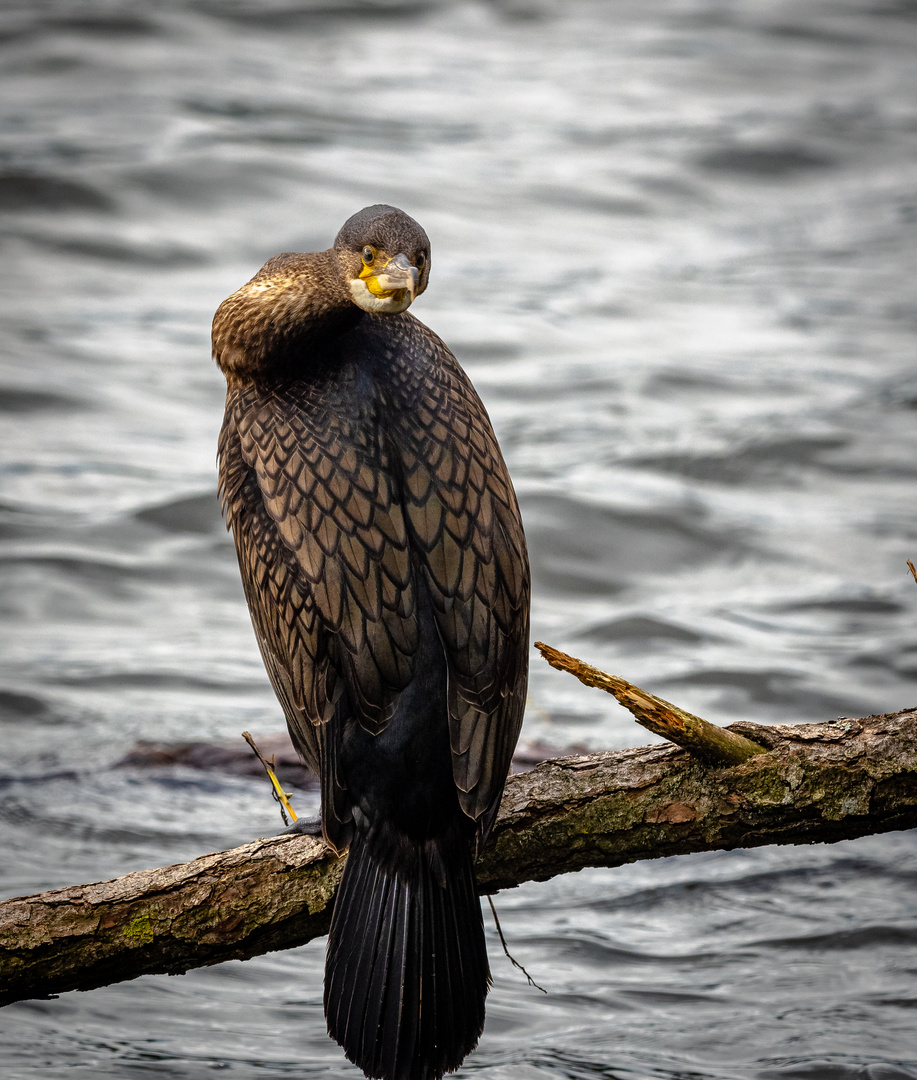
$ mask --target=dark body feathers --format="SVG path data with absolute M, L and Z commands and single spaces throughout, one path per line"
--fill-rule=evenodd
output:
M 392 1080 L 430 1080 L 459 1065 L 481 1033 L 489 974 L 470 854 L 493 823 L 522 719 L 525 696 L 529 581 L 524 538 L 512 487 L 485 410 L 456 360 L 437 337 L 409 314 L 363 311 L 348 290 L 368 238 L 391 257 L 393 242 L 413 258 L 427 237 L 405 214 L 375 232 L 371 213 L 326 253 L 278 257 L 220 307 L 214 323 L 214 351 L 230 385 L 219 453 L 222 502 L 236 544 L 244 587 L 263 658 L 298 751 L 321 778 L 323 834 L 338 851 L 350 849 L 329 938 L 324 997 L 329 1030 L 367 1075 Z

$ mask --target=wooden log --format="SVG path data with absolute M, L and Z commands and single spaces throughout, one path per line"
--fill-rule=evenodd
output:
M 735 766 L 712 766 L 685 750 L 666 744 L 549 761 L 509 779 L 492 840 L 478 863 L 479 891 L 487 893 L 591 866 L 615 866 L 636 860 L 702 851 L 780 843 L 827 842 L 917 826 L 917 711 L 799 726 L 732 725 L 731 730 L 769 747 Z M 0 902 L 0 1003 L 90 988 L 151 973 L 180 973 L 190 968 L 299 945 L 325 932 L 342 864 L 319 840 L 280 836 L 208 855 L 184 864 L 130 874 L 113 881 L 56 890 Z

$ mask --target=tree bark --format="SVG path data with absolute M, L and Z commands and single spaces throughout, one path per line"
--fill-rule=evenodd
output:
M 829 842 L 917 826 L 917 708 L 898 713 L 809 725 L 764 727 L 747 723 L 716 729 L 703 757 L 668 743 L 550 761 L 509 779 L 491 841 L 476 866 L 480 893 L 489 893 L 591 866 L 612 867 L 637 860 L 710 850 L 787 843 Z M 318 839 L 279 836 L 198 858 L 188 863 L 135 873 L 107 882 L 66 888 L 0 902 L 0 1004 L 130 979 L 146 973 L 181 973 L 191 968 L 299 945 L 327 931 L 332 901 L 344 863 Z M 697 744 L 697 726 L 684 736 L 685 713 L 624 682 L 654 723 Z M 737 747 L 742 746 L 739 764 L 722 764 Z

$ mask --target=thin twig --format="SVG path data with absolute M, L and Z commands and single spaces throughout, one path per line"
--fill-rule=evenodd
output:
M 502 947 L 505 954 L 512 964 L 524 974 L 529 984 L 545 994 L 547 994 L 546 990 L 534 981 L 525 968 L 510 954 L 491 895 L 487 893 L 487 899 L 490 906 Z
M 909 558 L 907 561 L 907 565 L 911 573 L 917 582 L 917 569 L 912 561 Z
M 272 795 L 274 799 L 280 806 L 281 815 L 285 826 L 297 820 L 298 816 L 289 802 L 289 794 L 284 791 L 274 771 L 275 759 L 273 755 L 270 763 L 265 759 L 251 735 L 248 731 L 243 731 L 242 736 L 248 743 L 265 770 L 272 784 Z

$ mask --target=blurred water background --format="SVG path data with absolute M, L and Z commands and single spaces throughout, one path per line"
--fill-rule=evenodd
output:
M 233 554 L 216 509 L 214 456 L 224 385 L 209 357 L 209 322 L 216 305 L 277 251 L 324 249 L 348 215 L 378 200 L 400 205 L 424 225 L 433 242 L 432 285 L 414 310 L 454 348 L 487 403 L 520 494 L 535 570 L 534 634 L 716 721 L 808 722 L 917 704 L 917 589 L 904 564 L 916 555 L 917 4 L 903 0 L 763 0 L 352 2 L 293 0 L 6 0 L 0 12 L 0 232 L 3 244 L 0 511 L 0 798 L 2 895 L 20 894 L 174 862 L 275 831 L 280 822 L 262 781 L 190 769 L 114 769 L 136 740 L 224 739 L 283 727 L 253 640 Z M 917 1078 L 917 835 L 902 833 L 831 846 L 716 853 L 564 877 L 502 895 L 499 908 L 514 951 L 550 993 L 531 991 L 495 949 L 487 1031 L 460 1074 L 496 1080 L 710 1078 Z M 10 1007 L 0 1014 L 0 1072 L 5 1078 L 118 1077 L 356 1077 L 323 1030 L 320 941 L 287 953 Z M 525 734 L 560 746 L 625 747 L 650 740 L 613 701 L 534 661 Z

